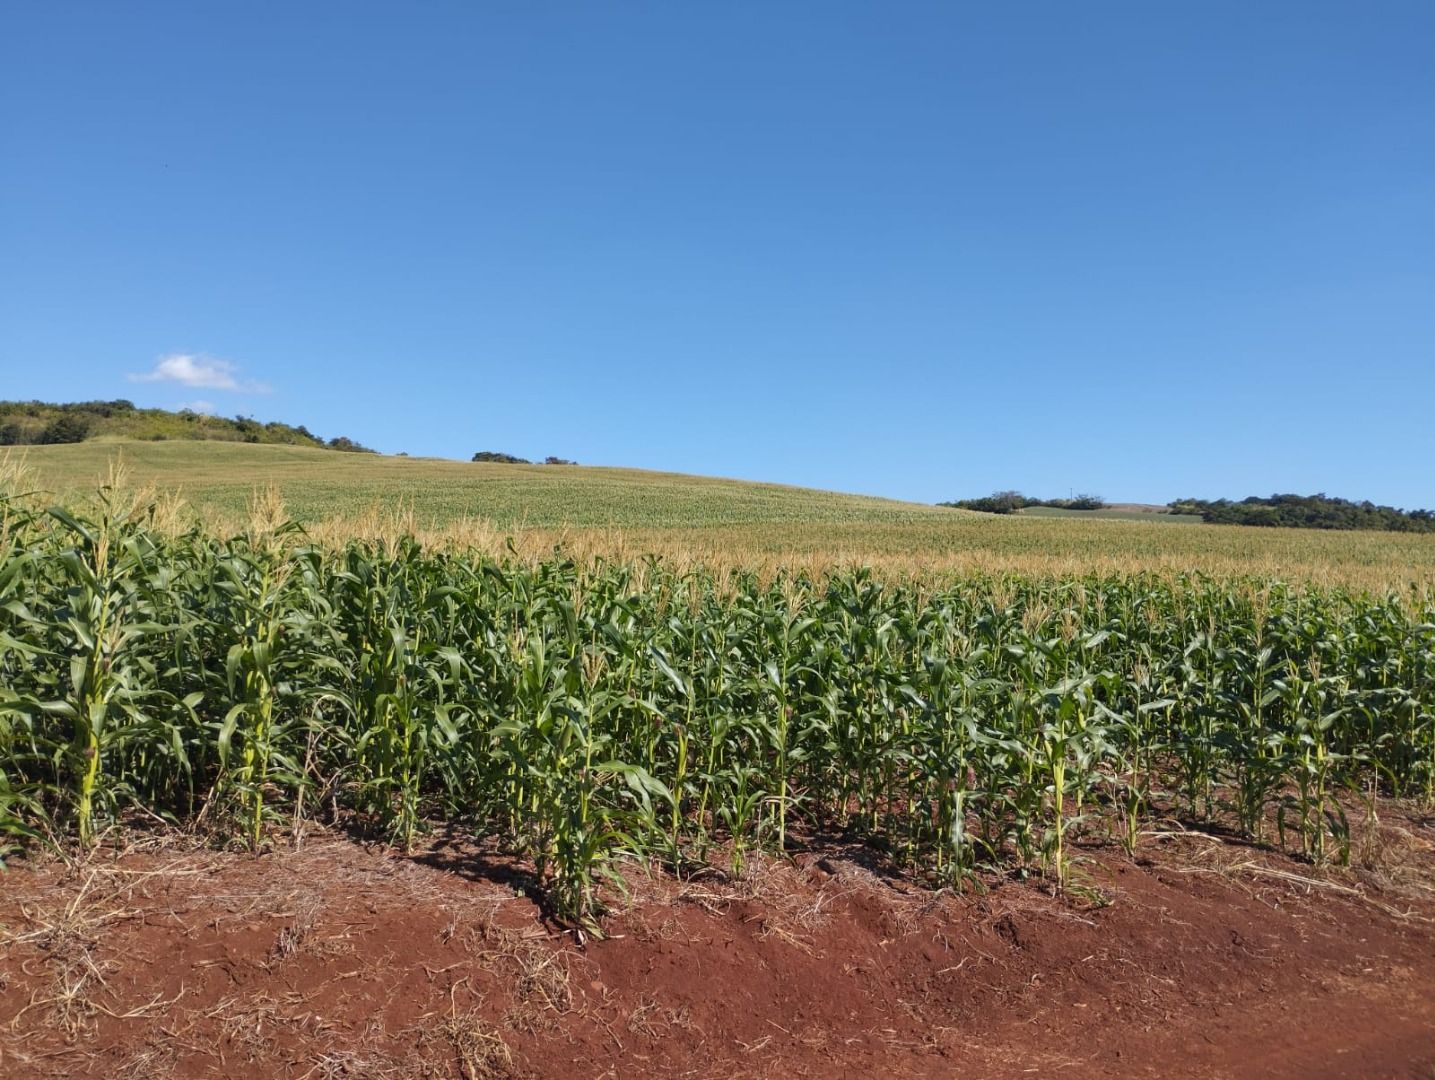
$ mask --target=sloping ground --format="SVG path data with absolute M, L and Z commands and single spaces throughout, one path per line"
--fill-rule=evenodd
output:
M 951 522 L 955 515 L 950 509 L 770 484 L 627 469 L 576 466 L 512 465 L 341 453 L 299 447 L 197 442 L 111 442 L 25 448 L 24 461 L 46 489 L 70 497 L 93 492 L 117 456 L 122 458 L 133 484 L 179 490 L 198 509 L 242 516 L 256 488 L 277 485 L 291 514 L 305 523 L 363 511 L 372 506 L 409 505 L 420 524 L 433 525 L 475 515 L 505 526 L 705 526 L 793 522 Z
M 1423 1077 L 1435 1067 L 1435 937 L 1431 905 L 1362 884 L 1307 880 L 1296 862 L 1190 834 L 1147 841 L 1147 855 L 1133 862 L 1102 848 L 1086 852 L 1080 896 L 1056 900 L 1034 886 L 988 881 L 988 891 L 958 897 L 911 888 L 831 852 L 762 866 L 742 882 L 633 877 L 632 906 L 609 922 L 610 938 L 585 944 L 546 924 L 522 889 L 525 867 L 454 842 L 403 858 L 320 833 L 299 847 L 254 858 L 150 843 L 69 870 L 55 862 L 12 866 L 0 904 L 0 1076 L 29 1077 L 461 1077 L 1074 1077 Z M 1430 825 L 1408 823 L 1404 867 L 1431 880 Z
M 720 569 L 735 565 L 766 570 L 779 565 L 820 572 L 835 565 L 864 565 L 894 576 L 1016 572 L 1039 576 L 1188 571 L 1345 585 L 1378 592 L 1435 586 L 1435 535 L 1218 526 L 1172 529 L 1158 520 L 1131 521 L 986 514 L 768 484 L 611 468 L 482 464 L 231 443 L 137 443 L 23 447 L 23 459 L 36 484 L 72 506 L 94 492 L 117 456 L 125 462 L 131 485 L 174 491 L 224 529 L 242 527 L 255 492 L 273 484 L 284 498 L 286 515 L 309 526 L 322 541 L 413 528 L 425 539 L 450 540 L 504 556 L 510 534 L 529 557 L 546 556 L 560 542 L 570 554 L 631 558 L 654 554 Z

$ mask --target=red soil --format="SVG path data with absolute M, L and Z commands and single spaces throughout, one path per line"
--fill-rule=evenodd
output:
M 97 857 L 74 870 L 48 860 L 14 864 L 0 883 L 0 1077 L 234 1078 L 485 1077 L 1421 1077 L 1435 1077 L 1435 861 L 1430 824 L 1407 823 L 1396 869 L 1309 882 L 1300 863 L 1199 836 L 1152 839 L 1137 863 L 1106 849 L 1086 851 L 1077 871 L 1086 886 L 1058 900 L 1034 885 L 991 882 L 982 894 L 938 895 L 879 876 L 835 854 L 764 865 L 739 884 L 633 876 L 630 904 L 605 924 L 611 936 L 585 945 L 543 923 L 535 905 L 504 880 L 518 868 L 465 847 L 443 844 L 409 858 L 326 835 L 258 859 L 151 844 Z

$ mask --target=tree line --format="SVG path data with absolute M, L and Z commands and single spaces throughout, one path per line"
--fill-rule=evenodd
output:
M 1168 507 L 1175 513 L 1199 514 L 1205 523 L 1343 530 L 1372 530 L 1410 532 L 1435 532 L 1435 512 L 1424 509 L 1408 511 L 1367 501 L 1357 502 L 1320 493 L 1312 495 L 1276 494 L 1266 497 L 1253 496 L 1239 501 L 1225 499 L 1207 500 L 1190 498 L 1173 501 Z
M 1099 510 L 1105 508 L 1107 504 L 1100 495 L 1082 494 L 1066 499 L 1042 499 L 1025 496 L 1020 491 L 999 491 L 985 497 L 944 502 L 938 505 L 989 513 L 1008 514 L 1030 507 L 1047 507 L 1070 510 Z
M 1275 494 L 1268 497 L 1251 496 L 1242 500 L 1183 498 L 1167 503 L 1167 509 L 1173 514 L 1196 515 L 1205 523 L 1274 527 L 1412 532 L 1435 532 L 1435 511 L 1423 509 L 1406 510 L 1365 501 L 1358 502 L 1319 493 L 1313 495 Z M 997 514 L 1013 514 L 1030 507 L 1049 507 L 1070 510 L 1100 510 L 1108 504 L 1099 496 L 1082 494 L 1070 499 L 1039 499 L 1026 496 L 1017 490 L 995 492 L 985 497 L 942 502 L 938 505 Z
M 472 462 L 487 463 L 516 464 L 536 464 L 531 460 L 506 453 L 491 451 L 481 451 L 474 454 L 471 459 Z M 578 465 L 576 461 L 549 455 L 540 464 L 553 465 Z

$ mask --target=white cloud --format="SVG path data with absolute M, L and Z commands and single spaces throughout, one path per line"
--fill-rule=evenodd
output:
M 269 393 L 269 385 L 260 382 L 239 379 L 237 365 L 222 359 L 186 354 L 172 354 L 160 358 L 152 371 L 144 373 L 132 373 L 127 376 L 131 382 L 176 382 L 184 386 L 242 393 Z
M 194 400 L 196 401 L 180 402 L 177 407 L 180 411 L 187 411 L 207 415 L 216 415 L 217 411 L 216 405 L 212 402 L 205 400 Z

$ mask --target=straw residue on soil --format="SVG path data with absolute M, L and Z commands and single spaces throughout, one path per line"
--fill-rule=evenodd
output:
M 969 895 L 927 892 L 831 851 L 756 863 L 742 880 L 706 877 L 683 881 L 632 871 L 629 905 L 609 919 L 607 939 L 584 943 L 554 927 L 515 885 L 522 871 L 459 841 L 403 857 L 329 834 L 256 858 L 148 841 L 71 866 L 43 858 L 11 866 L 0 908 L 0 1074 L 10 1078 L 71 1076 L 373 1078 L 989 1076 L 1428 1076 L 1435 1063 L 1435 935 L 1427 893 L 1370 876 L 1324 880 L 1286 859 L 1197 834 L 1149 837 L 1137 861 L 1093 849 L 1081 862 L 1084 888 L 1057 899 L 1034 885 L 992 881 Z M 1429 863 L 1430 849 L 1417 823 L 1404 863 Z

